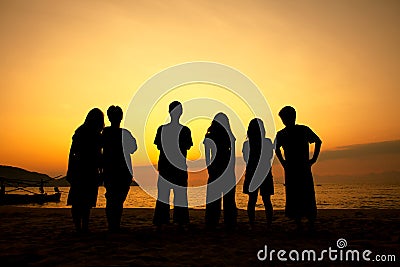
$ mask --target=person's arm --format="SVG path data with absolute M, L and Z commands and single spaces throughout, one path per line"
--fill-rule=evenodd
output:
M 104 161 L 105 163 L 104 154 L 104 136 L 102 133 L 100 136 L 100 149 L 99 158 L 99 162 L 98 173 L 99 171 L 98 180 L 98 185 L 100 186 L 104 184 Z
M 235 153 L 236 149 L 235 140 L 232 140 L 231 147 L 231 155 L 229 165 L 230 163 L 230 167 L 234 169 L 236 162 L 236 155 Z
M 72 143 L 70 149 L 68 161 L 68 166 L 67 170 L 66 179 L 70 184 L 72 184 L 76 173 L 77 172 L 78 150 L 78 142 L 79 138 L 75 134 L 72 139 Z
M 129 154 L 133 154 L 137 149 L 137 145 L 136 140 L 129 131 L 124 129 L 123 132 L 123 144 L 124 148 Z
M 243 143 L 242 151 L 243 157 L 244 160 L 246 164 L 248 164 L 249 156 L 249 148 L 248 141 L 247 141 Z
M 162 126 L 160 126 L 157 130 L 156 136 L 154 142 L 154 143 L 157 147 L 158 150 L 161 150 L 162 147 L 161 142 L 161 134 Z
M 276 148 L 275 153 L 279 161 L 283 167 L 284 168 L 286 168 L 286 161 L 283 157 L 281 150 L 282 145 L 281 142 L 279 135 L 279 133 L 276 138 Z
M 267 157 L 266 155 L 267 160 L 268 158 L 269 168 L 271 168 L 274 150 L 274 145 L 270 139 L 268 138 L 266 138 L 263 147 L 263 153 L 266 153 Z
M 315 143 L 314 152 L 312 157 L 309 161 L 312 166 L 317 160 L 319 156 L 322 143 L 321 139 L 309 128 L 307 127 L 309 143 Z
M 191 132 L 189 128 L 187 127 L 185 127 L 185 128 L 187 132 L 186 137 L 187 135 L 186 139 L 187 139 L 185 143 L 186 143 L 187 147 L 186 145 L 186 150 L 189 150 L 193 145 L 192 137 L 191 136 Z
M 277 157 L 281 164 L 285 169 L 286 166 L 286 161 L 283 157 L 283 156 L 281 152 L 280 146 L 277 146 L 276 150 L 275 152 Z
M 315 141 L 315 146 L 313 156 L 310 160 L 310 164 L 313 165 L 317 160 L 319 156 L 322 143 L 322 141 L 318 138 L 319 139 Z
M 208 167 L 211 163 L 211 151 L 212 143 L 214 143 L 210 140 L 206 138 L 204 141 L 205 151 L 205 156 L 206 164 Z
M 135 153 L 137 150 L 138 149 L 136 140 L 132 135 L 132 153 L 131 154 Z

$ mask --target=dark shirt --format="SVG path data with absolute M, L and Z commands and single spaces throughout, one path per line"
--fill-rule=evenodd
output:
M 107 179 L 107 176 L 116 176 L 120 175 L 132 177 L 132 168 L 130 154 L 133 154 L 137 149 L 136 140 L 128 130 L 120 128 L 106 127 L 103 131 L 102 136 L 103 158 L 103 170 L 105 175 L 105 179 Z
M 76 131 L 74 135 L 70 151 L 67 175 L 67 181 L 72 185 L 68 194 L 67 205 L 87 206 L 92 207 L 96 206 L 98 187 L 101 181 L 100 179 L 101 157 L 101 133 L 95 132 L 83 124 Z
M 159 127 L 155 138 L 154 143 L 160 151 L 158 166 L 159 173 L 165 178 L 172 175 L 176 174 L 176 172 L 187 171 L 186 159 L 187 155 L 187 151 L 193 144 L 191 136 L 191 132 L 189 128 L 180 124 L 176 125 L 171 124 L 167 124 Z
M 309 144 L 311 143 L 320 142 L 320 138 L 308 127 L 303 125 L 291 125 L 293 126 L 288 126 L 278 132 L 276 138 L 277 142 L 276 144 L 278 149 L 283 146 L 285 160 L 286 160 L 288 164 L 294 163 L 297 164 L 305 163 L 309 161 Z
M 271 172 L 271 161 L 273 157 L 273 150 L 274 148 L 271 139 L 267 138 L 262 138 L 262 146 L 259 142 L 255 142 L 251 150 L 250 148 L 251 146 L 249 140 L 245 141 L 243 145 L 242 151 L 244 160 L 246 163 L 246 172 L 251 172 L 253 176 L 253 174 L 256 170 L 259 165 L 259 169 L 256 176 L 265 177 Z
M 235 138 L 227 133 L 223 127 L 217 132 L 211 132 L 207 133 L 203 142 L 206 146 L 206 143 L 211 149 L 211 162 L 208 167 L 208 172 L 210 176 L 211 180 L 216 179 L 223 174 L 230 164 L 234 164 L 234 162 L 231 162 L 231 158 L 232 150 L 233 143 L 235 142 Z
M 72 139 L 72 143 L 69 156 L 69 160 L 67 176 L 69 182 L 90 183 L 87 177 L 93 177 L 93 179 L 97 179 L 101 165 L 101 138 L 100 133 L 92 132 L 89 128 L 82 124 L 75 132 Z

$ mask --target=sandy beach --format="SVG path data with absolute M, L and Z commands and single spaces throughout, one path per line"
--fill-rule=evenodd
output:
M 227 232 L 222 227 L 213 233 L 203 228 L 204 210 L 190 210 L 191 224 L 185 232 L 179 232 L 173 224 L 166 227 L 162 233 L 158 233 L 151 223 L 153 213 L 153 209 L 125 209 L 123 217 L 123 233 L 111 234 L 107 232 L 104 208 L 93 209 L 91 219 L 91 233 L 82 236 L 74 232 L 69 209 L 51 209 L 8 207 L 2 206 L 0 210 L 1 217 L 0 232 L 0 266 L 7 266 L 251 266 L 271 265 L 269 261 L 259 261 L 256 253 L 266 245 L 270 249 L 299 250 L 312 249 L 320 251 L 329 247 L 337 249 L 337 239 L 344 238 L 347 242 L 346 249 L 371 250 L 374 254 L 396 255 L 397 264 L 400 259 L 399 244 L 400 228 L 400 210 L 319 210 L 315 234 L 295 232 L 293 223 L 285 217 L 282 210 L 276 212 L 271 230 L 266 230 L 264 211 L 257 211 L 257 223 L 254 229 L 250 230 L 247 223 L 246 211 L 239 209 L 238 228 L 233 232 Z M 326 259 L 322 262 L 281 262 L 274 258 L 273 266 L 285 265 L 324 266 L 351 265 L 355 262 L 333 262 Z M 376 266 L 377 262 L 359 262 L 363 266 L 367 265 Z M 381 266 L 392 266 L 396 263 L 384 262 Z

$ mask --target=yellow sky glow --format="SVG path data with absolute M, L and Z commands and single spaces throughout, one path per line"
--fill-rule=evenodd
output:
M 17 166 L 54 175 L 65 174 L 69 147 L 74 130 L 80 125 L 91 108 L 98 107 L 105 111 L 110 104 L 119 105 L 126 110 L 131 99 L 141 84 L 154 74 L 170 66 L 189 61 L 214 61 L 234 67 L 252 79 L 259 87 L 268 101 L 274 114 L 277 130 L 283 127 L 277 115 L 280 108 L 289 104 L 298 110 L 298 122 L 307 124 L 320 135 L 324 142 L 323 149 L 332 149 L 341 145 L 399 139 L 400 129 L 398 122 L 400 91 L 400 52 L 400 5 L 399 1 L 177 1 L 52 1 L 48 0 L 24 1 L 5 0 L 0 2 L 0 65 L 1 80 L 0 119 L 0 164 Z M 155 148 L 151 145 L 158 124 L 166 119 L 166 111 L 154 112 L 145 140 L 153 161 L 156 154 Z M 192 128 L 202 128 L 198 132 L 192 131 L 197 144 L 203 138 L 208 121 L 189 122 Z M 195 148 L 189 155 L 192 160 L 201 156 L 199 148 Z M 184 101 L 190 99 L 190 94 L 181 92 L 177 100 Z M 146 161 L 139 154 L 133 160 L 139 165 Z M 130 129 L 138 139 L 144 129 Z M 244 136 L 238 127 L 238 148 Z M 245 110 L 240 116 L 249 120 Z

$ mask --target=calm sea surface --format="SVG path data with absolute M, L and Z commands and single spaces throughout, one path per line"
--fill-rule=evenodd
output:
M 319 186 L 315 186 L 317 205 L 318 209 L 367 209 L 371 208 L 392 209 L 400 209 L 400 185 L 382 184 L 323 184 Z M 124 206 L 127 208 L 154 208 L 155 204 L 155 199 L 138 186 L 132 186 Z M 194 208 L 204 209 L 204 205 L 198 205 L 198 203 L 204 203 L 205 197 L 205 187 L 199 188 L 189 188 L 189 205 Z M 284 185 L 280 184 L 275 184 L 275 194 L 271 197 L 274 209 L 284 209 L 285 201 Z M 24 206 L 32 207 L 53 208 L 65 208 L 69 187 L 61 187 L 62 195 L 60 203 L 49 203 L 42 205 L 33 204 Z M 236 200 L 238 208 L 246 209 L 248 196 L 242 193 L 242 185 L 238 185 L 236 191 Z M 98 196 L 97 207 L 105 207 L 105 187 L 100 187 Z M 147 191 L 156 197 L 156 188 L 146 188 Z M 257 204 L 257 209 L 264 209 L 260 197 Z M 53 188 L 45 188 L 46 193 L 52 193 Z M 37 193 L 38 188 L 26 188 Z

